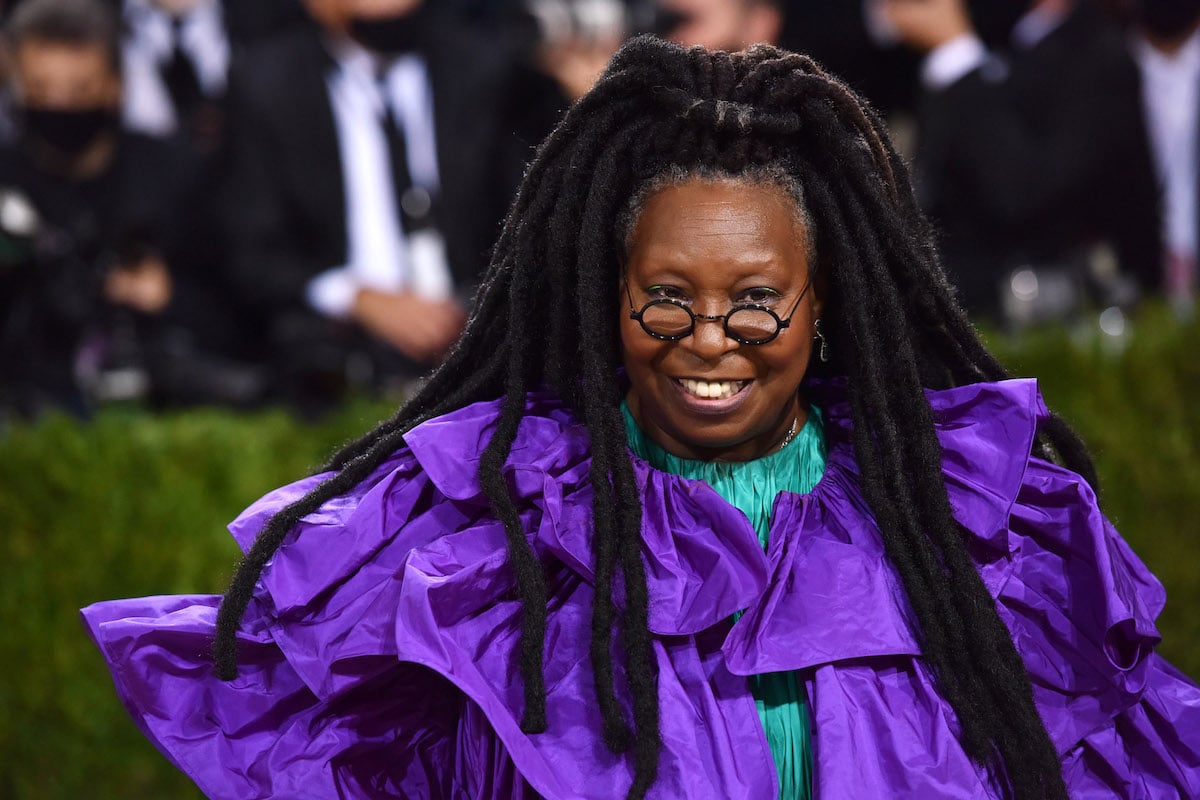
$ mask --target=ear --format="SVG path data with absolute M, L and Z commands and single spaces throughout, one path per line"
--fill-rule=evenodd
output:
M 827 277 L 828 271 L 819 261 L 815 267 L 816 271 L 812 278 L 812 286 L 810 290 L 810 306 L 814 319 L 821 317 L 824 310 L 828 287 Z

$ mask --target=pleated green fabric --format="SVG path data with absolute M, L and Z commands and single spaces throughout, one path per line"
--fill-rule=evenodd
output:
M 764 549 L 768 546 L 771 516 L 775 499 L 780 492 L 803 494 L 812 491 L 824 473 L 826 462 L 825 442 L 820 411 L 811 405 L 806 424 L 790 443 L 779 450 L 755 460 L 742 462 L 716 462 L 684 459 L 670 454 L 655 443 L 640 429 L 626 405 L 622 405 L 628 441 L 633 452 L 657 469 L 686 478 L 704 481 L 729 503 L 743 512 L 752 524 Z M 781 800 L 808 800 L 811 796 L 811 723 L 803 693 L 793 671 L 753 675 L 750 684 L 779 777 Z

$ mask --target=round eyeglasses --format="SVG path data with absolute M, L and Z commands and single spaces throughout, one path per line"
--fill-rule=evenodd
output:
M 719 315 L 696 314 L 684 301 L 670 298 L 662 298 L 649 301 L 639 310 L 635 310 L 627 280 L 625 286 L 630 307 L 630 318 L 637 321 L 645 332 L 655 338 L 666 341 L 677 341 L 692 334 L 697 320 L 708 321 L 723 321 L 726 336 L 742 344 L 752 345 L 765 344 L 775 339 L 783 329 L 789 327 L 792 316 L 811 285 L 811 276 L 785 318 L 780 318 L 771 308 L 757 304 L 745 304 L 737 306 L 725 314 Z

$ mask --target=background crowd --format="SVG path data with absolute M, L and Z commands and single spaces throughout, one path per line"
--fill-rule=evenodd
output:
M 22 0 L 4 6 L 3 90 L 0 94 L 0 416 L 35 417 L 53 408 L 85 415 L 106 400 L 247 407 L 279 401 L 316 414 L 354 391 L 402 390 L 439 359 L 461 330 L 491 243 L 532 150 L 571 101 L 586 90 L 624 37 L 650 31 L 684 43 L 734 49 L 762 40 L 805 52 L 860 90 L 890 122 L 915 167 L 919 197 L 940 233 L 944 261 L 970 310 L 1009 327 L 1128 309 L 1146 296 L 1162 295 L 1185 317 L 1196 293 L 1200 87 L 1200 0 L 348 0 Z

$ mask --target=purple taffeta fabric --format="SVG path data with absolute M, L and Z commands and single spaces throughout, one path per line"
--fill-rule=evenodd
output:
M 549 730 L 536 736 L 521 733 L 522 692 L 518 669 L 519 607 L 501 525 L 492 517 L 476 477 L 478 460 L 498 417 L 499 402 L 478 403 L 421 425 L 406 436 L 407 443 L 356 489 L 305 518 L 268 566 L 239 634 L 241 677 L 227 684 L 213 678 L 209 656 L 218 596 L 158 597 L 100 603 L 83 610 L 85 622 L 109 662 L 121 697 L 147 736 L 211 798 L 609 798 L 623 796 L 633 774 L 629 760 L 604 748 L 588 652 L 593 584 L 587 430 L 550 394 L 532 394 L 506 470 L 531 542 L 544 565 L 549 596 L 545 657 Z M 812 710 L 815 798 L 994 798 L 1000 794 L 957 743 L 958 722 L 921 661 L 909 606 L 860 490 L 841 390 L 814 386 L 810 395 L 825 411 L 830 450 L 826 475 L 810 495 L 780 495 L 765 555 L 747 519 L 705 486 L 634 463 L 645 509 L 643 531 L 664 746 L 652 798 L 771 798 L 777 778 L 744 675 L 798 669 Z M 943 469 L 953 511 L 969 532 L 968 546 L 1029 670 L 1038 707 L 1061 757 L 1072 798 L 1200 798 L 1200 689 L 1153 653 L 1164 590 L 1099 512 L 1092 492 L 1077 475 L 1029 455 L 1044 408 L 1033 381 L 1017 380 L 928 393 L 944 452 Z M 319 475 L 273 492 L 247 509 L 230 527 L 246 549 L 269 516 L 316 485 Z

